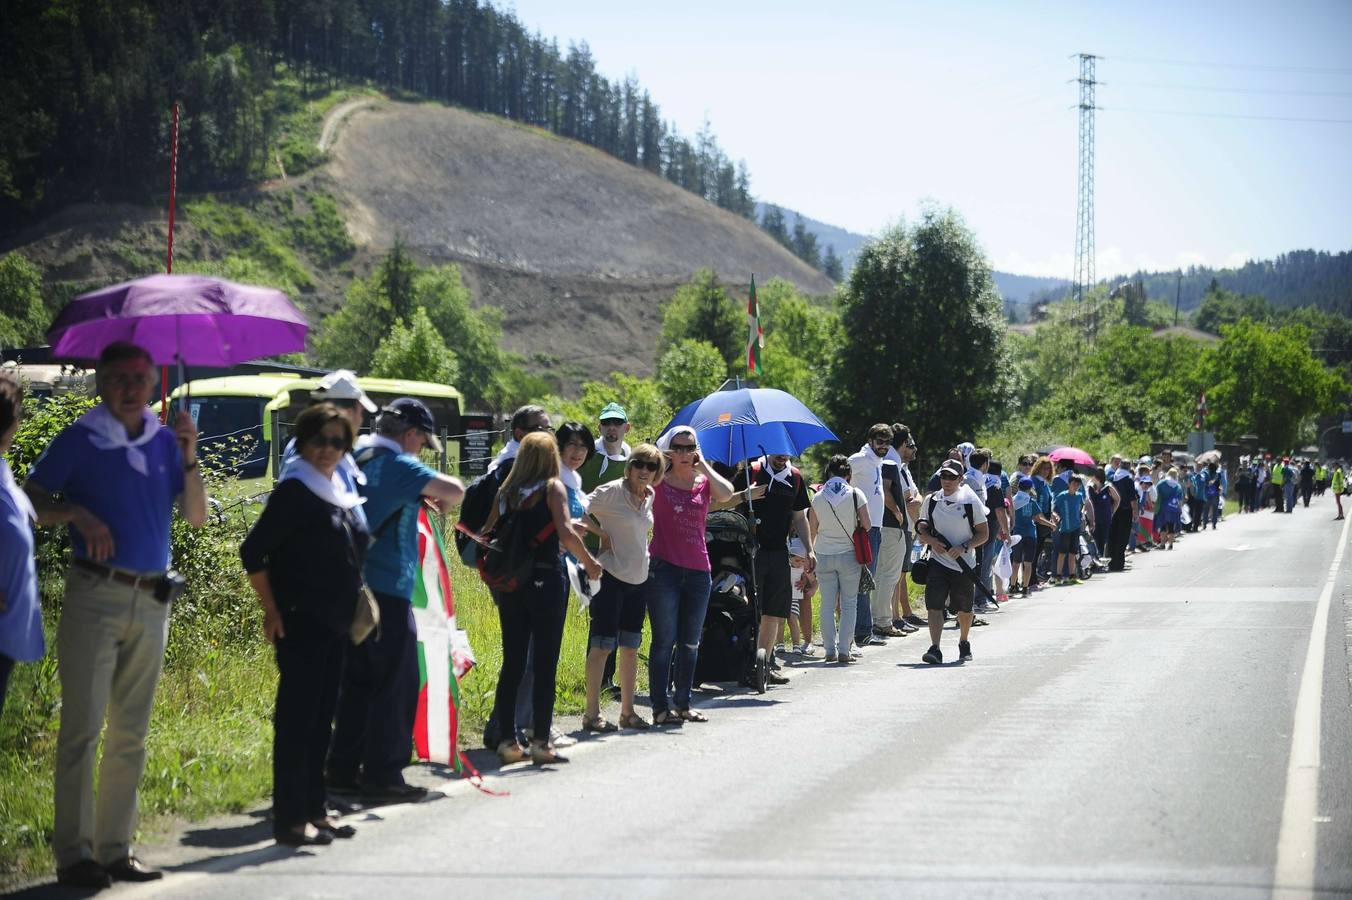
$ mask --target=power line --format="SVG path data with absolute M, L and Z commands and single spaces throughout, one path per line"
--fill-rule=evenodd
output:
M 1183 117 L 1192 117 L 1276 121 L 1300 123 L 1352 124 L 1352 119 L 1344 119 L 1258 115 L 1254 114 L 1222 113 L 1182 110 L 1157 109 L 1133 107 L 1099 107 L 1097 108 L 1115 112 L 1167 115 Z
M 1291 72 L 1295 73 L 1352 76 L 1352 68 L 1274 65 L 1268 64 L 1186 60 L 1144 57 L 1114 56 L 1112 59 L 1116 62 L 1210 68 L 1228 68 L 1278 72 Z
M 1233 88 L 1214 86 L 1176 84 L 1153 82 L 1114 81 L 1100 83 L 1118 87 L 1123 86 L 1144 88 L 1241 94 L 1260 94 L 1321 97 L 1352 97 L 1352 91 L 1322 91 L 1291 89 Z

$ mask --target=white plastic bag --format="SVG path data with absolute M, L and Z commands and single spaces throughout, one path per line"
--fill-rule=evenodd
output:
M 1010 543 L 1006 542 L 1002 545 L 1000 553 L 995 562 L 993 572 L 995 576 L 1005 582 L 1009 581 L 1012 575 L 1012 567 L 1010 549 Z
M 1180 516 L 1181 525 L 1185 526 L 1190 524 L 1192 520 L 1189 507 L 1186 503 L 1181 505 Z

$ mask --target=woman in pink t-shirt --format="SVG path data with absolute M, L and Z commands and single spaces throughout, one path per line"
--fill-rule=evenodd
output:
M 649 681 L 654 724 L 662 725 L 685 721 L 708 721 L 701 713 L 690 708 L 694 669 L 711 587 L 710 565 L 705 540 L 705 525 L 710 502 L 723 502 L 732 496 L 733 485 L 710 468 L 701 457 L 694 429 L 681 425 L 659 438 L 658 446 L 666 456 L 668 469 L 661 483 L 655 488 L 653 536 L 649 547 L 648 606 L 652 634 L 649 653 Z M 676 662 L 674 697 L 668 698 L 673 655 Z

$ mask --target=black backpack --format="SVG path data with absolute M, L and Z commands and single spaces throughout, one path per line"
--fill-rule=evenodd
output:
M 473 568 L 477 566 L 482 546 L 475 538 L 487 522 L 500 486 L 510 469 L 514 460 L 508 459 L 496 468 L 473 480 L 465 491 L 460 510 L 459 523 L 456 527 L 455 540 L 458 554 L 465 565 Z
M 497 520 L 491 533 L 480 547 L 477 560 L 477 566 L 482 581 L 492 592 L 511 593 L 519 589 L 526 580 L 530 578 L 537 562 L 536 551 L 556 531 L 552 514 L 536 532 L 531 532 L 531 525 L 524 513 L 545 501 L 546 490 L 540 490 L 528 499 L 522 507 L 510 509 Z

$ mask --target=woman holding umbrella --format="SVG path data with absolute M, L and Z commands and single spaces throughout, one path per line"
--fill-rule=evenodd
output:
M 660 437 L 657 446 L 667 456 L 667 472 L 655 489 L 653 535 L 649 548 L 650 559 L 647 598 L 652 631 L 649 655 L 649 681 L 654 725 L 666 725 L 680 721 L 705 722 L 707 717 L 690 707 L 695 665 L 711 587 L 710 565 L 705 537 L 705 526 L 710 502 L 723 503 L 733 495 L 733 485 L 711 468 L 702 456 L 694 428 L 681 424 Z M 675 659 L 675 696 L 668 697 L 673 655 Z

